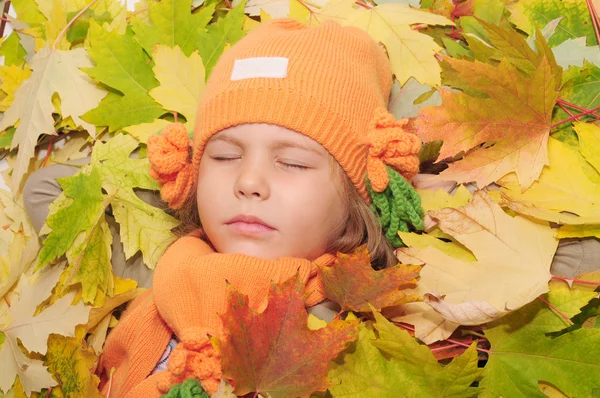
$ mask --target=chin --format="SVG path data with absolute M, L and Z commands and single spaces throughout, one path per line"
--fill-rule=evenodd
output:
M 245 243 L 237 244 L 227 245 L 221 253 L 237 254 L 241 254 L 255 257 L 265 259 L 278 259 L 281 255 L 270 250 L 265 248 L 262 244 L 257 244 L 253 242 L 243 242 Z

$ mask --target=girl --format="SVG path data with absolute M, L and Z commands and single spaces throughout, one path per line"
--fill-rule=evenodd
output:
M 123 397 L 155 397 L 167 392 L 171 386 L 194 376 L 206 391 L 213 394 L 221 381 L 220 357 L 209 342 L 209 336 L 220 336 L 222 325 L 218 315 L 226 310 L 226 280 L 249 297 L 250 306 L 259 311 L 264 310 L 270 281 L 280 283 L 297 274 L 305 284 L 305 301 L 308 308 L 325 301 L 315 265 L 331 265 L 338 251 L 349 252 L 366 242 L 375 268 L 381 268 L 398 262 L 386 237 L 394 244 L 398 229 L 422 228 L 420 201 L 408 181 L 418 172 L 419 137 L 402 130 L 403 122 L 396 121 L 386 110 L 392 82 L 391 66 L 384 50 L 363 31 L 329 22 L 311 28 L 291 18 L 275 19 L 254 30 L 222 56 L 212 72 L 198 108 L 191 159 L 187 133 L 181 124 L 174 124 L 148 142 L 148 156 L 152 165 L 151 174 L 163 185 L 161 196 L 173 209 L 177 209 L 190 232 L 170 246 L 160 260 L 153 277 L 153 287 L 131 304 L 118 326 L 109 334 L 98 368 L 104 395 Z M 372 201 L 382 209 L 381 225 L 368 206 Z

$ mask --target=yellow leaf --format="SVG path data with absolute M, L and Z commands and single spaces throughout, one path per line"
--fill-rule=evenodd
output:
M 416 189 L 417 193 L 419 194 L 424 212 L 427 212 L 431 210 L 438 210 L 447 207 L 458 207 L 466 205 L 471 200 L 472 196 L 465 186 L 461 184 L 456 190 L 456 192 L 452 195 L 440 188 L 436 191 L 429 189 Z
M 501 194 L 504 201 L 508 207 L 518 213 L 527 215 L 543 220 L 572 225 L 595 224 L 600 224 L 600 185 L 592 182 L 582 168 L 582 163 L 588 164 L 578 151 L 550 137 L 548 144 L 550 164 L 544 168 L 538 180 L 531 185 L 525 192 L 521 192 L 521 188 L 513 172 L 499 180 L 498 184 L 502 186 Z M 567 212 L 572 214 L 566 214 L 561 212 Z
M 293 18 L 299 21 L 305 21 L 309 19 L 311 14 L 310 10 L 306 6 L 302 4 L 297 0 L 290 0 L 289 7 L 289 12 L 288 17 Z M 261 16 L 261 21 L 263 21 Z M 262 9 L 261 12 L 262 14 Z
M 590 123 L 574 122 L 574 128 L 579 139 L 579 144 L 580 152 L 589 163 L 600 173 L 600 127 Z
M 23 67 L 14 65 L 4 66 L 0 66 L 0 79 L 2 82 L 0 89 L 8 95 L 0 101 L 0 111 L 5 112 L 13 101 L 15 93 L 20 86 L 31 76 L 31 70 L 26 63 Z
M 61 99 L 61 113 L 63 118 L 71 116 L 76 123 L 88 131 L 91 135 L 95 134 L 96 127 L 80 118 L 86 112 L 96 107 L 107 92 L 94 83 L 91 78 L 78 68 L 91 67 L 92 63 L 84 49 L 80 48 L 69 51 L 52 51 L 49 47 L 45 47 L 35 54 L 29 62 L 33 71 L 31 77 L 20 86 L 15 94 L 15 99 L 0 121 L 0 131 L 20 121 L 14 136 L 11 148 L 19 147 L 17 155 L 17 162 L 13 171 L 13 183 L 15 187 L 20 187 L 21 181 L 29 166 L 29 160 L 33 157 L 38 137 L 42 134 L 56 135 L 54 124 L 53 114 L 52 96 L 57 92 Z
M 98 358 L 90 348 L 83 348 L 82 341 L 85 334 L 85 328 L 78 328 L 75 337 L 67 337 L 53 333 L 48 339 L 48 349 L 44 363 L 52 374 L 59 380 L 59 389 L 65 397 L 82 398 L 87 398 L 102 397 L 97 388 L 99 379 L 93 375 L 91 371 Z
M 261 22 L 255 20 L 245 15 L 245 19 L 244 24 L 242 28 L 245 31 L 251 31 L 261 25 Z M 264 21 L 261 16 L 261 21 L 265 22 Z
M 155 45 L 154 50 L 154 64 L 153 71 L 161 85 L 150 90 L 149 95 L 162 105 L 166 109 L 184 115 L 187 121 L 186 128 L 191 129 L 194 125 L 198 102 L 205 87 L 205 69 L 198 51 L 194 52 L 187 58 L 178 46 L 171 48 L 165 45 Z
M 585 224 L 583 225 L 564 225 L 560 227 L 557 234 L 557 238 L 561 239 L 566 238 L 589 237 L 595 237 L 600 239 L 600 224 Z
M 311 330 L 318 330 L 327 326 L 327 322 L 324 320 L 320 319 L 314 315 L 309 313 L 307 323 L 308 321 L 308 328 Z
M 62 266 L 54 266 L 44 271 L 34 286 L 30 285 L 27 277 L 22 276 L 16 289 L 19 294 L 18 298 L 13 296 L 10 309 L 12 321 L 3 331 L 6 339 L 0 350 L 0 363 L 2 363 L 2 372 L 0 372 L 0 389 L 6 393 L 11 388 L 17 374 L 27 395 L 56 384 L 41 361 L 29 358 L 22 352 L 17 343 L 18 338 L 27 350 L 45 355 L 47 351 L 47 340 L 51 333 L 60 334 L 68 337 L 74 335 L 75 326 L 87 322 L 90 307 L 79 304 L 75 306 L 71 305 L 74 293 L 70 293 L 59 299 L 52 305 L 35 315 L 38 304 L 46 300 L 57 283 L 62 271 Z
M 440 73 L 441 69 L 435 56 L 442 48 L 429 36 L 422 34 L 410 27 L 414 24 L 439 25 L 455 25 L 450 20 L 444 17 L 421 10 L 412 8 L 405 4 L 393 3 L 382 4 L 371 8 L 358 7 L 354 5 L 354 0 L 341 0 L 323 8 L 318 15 L 321 19 L 336 19 L 344 25 L 359 27 L 369 33 L 374 40 L 384 44 L 388 52 L 392 66 L 392 71 L 402 86 L 411 76 L 421 83 L 439 87 L 441 83 Z
M 456 242 L 446 242 L 436 238 L 427 234 L 421 234 L 401 232 L 399 231 L 398 233 L 403 242 L 409 247 L 414 247 L 419 249 L 423 249 L 430 246 L 435 248 L 456 259 L 472 262 L 476 260 L 472 253 L 463 246 Z
M 552 278 L 549 270 L 558 242 L 554 237 L 554 231 L 547 225 L 532 222 L 518 216 L 514 218 L 504 213 L 501 208 L 482 191 L 476 191 L 470 204 L 456 209 L 448 208 L 429 212 L 430 217 L 436 221 L 440 229 L 471 250 L 477 261 L 471 262 L 457 259 L 434 247 L 398 249 L 397 254 L 400 261 L 410 264 L 423 264 L 416 293 L 425 298 L 430 307 L 402 304 L 400 308 L 413 315 L 409 321 L 415 325 L 416 336 L 428 344 L 438 339 L 446 339 L 459 324 L 472 325 L 484 323 L 502 316 L 523 306 L 548 290 L 548 281 Z
M 149 137 L 158 134 L 168 125 L 172 123 L 168 121 L 163 119 L 156 119 L 150 123 L 144 123 L 132 126 L 125 127 L 122 129 L 135 138 L 140 142 L 146 144 Z

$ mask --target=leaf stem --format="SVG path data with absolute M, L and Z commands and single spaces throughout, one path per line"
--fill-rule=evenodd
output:
M 54 52 L 57 48 L 58 44 L 66 32 L 80 16 L 88 10 L 91 6 L 95 4 L 98 0 L 93 0 L 88 4 L 77 14 L 73 17 L 61 31 L 57 37 L 53 44 L 52 49 Z
M 586 2 L 592 21 L 597 41 L 597 44 L 600 45 L 600 29 L 599 27 L 600 23 L 600 19 L 591 0 L 586 0 Z
M 41 165 L 41 167 L 45 167 L 52 153 L 52 148 L 54 137 L 55 136 L 50 136 L 46 155 Z
M 573 325 L 573 323 L 569 317 L 567 316 L 557 308 L 548 301 L 541 296 L 539 296 L 538 299 L 545 303 L 545 304 L 560 316 L 566 321 L 568 325 Z
M 372 9 L 373 7 L 374 6 L 365 3 L 361 1 L 356 1 L 355 4 L 356 4 L 363 7 L 368 9 Z
M 581 107 L 575 104 L 564 100 L 559 98 L 557 101 L 560 107 L 561 104 L 567 107 L 569 107 L 575 109 L 579 111 L 587 111 L 590 109 Z M 600 119 L 600 114 L 592 113 L 590 115 L 594 116 Z
M 60 164 L 68 166 L 76 167 L 80 168 L 86 165 L 82 164 L 79 164 L 67 162 L 57 160 L 53 158 L 51 159 L 53 163 Z
M 149 10 L 149 8 L 144 8 L 134 12 L 127 17 L 126 16 L 126 20 L 128 20 L 132 17 L 143 12 L 145 12 Z
M 600 282 L 596 282 L 578 279 L 570 278 L 565 277 L 556 275 L 552 275 L 552 278 L 569 282 L 583 284 L 595 286 L 600 286 Z
M 443 341 L 447 341 L 451 343 L 466 347 L 470 347 L 470 344 L 463 343 L 459 341 L 452 339 L 447 339 Z M 414 332 L 414 328 L 408 325 L 402 323 L 398 323 L 394 322 L 394 324 L 404 329 Z M 476 348 L 477 350 L 488 354 L 491 352 L 488 350 L 483 348 L 477 347 Z M 475 341 L 479 342 L 479 339 Z
M 551 125 L 551 129 L 556 127 L 560 125 L 571 121 L 579 118 L 580 117 L 585 115 L 592 114 L 598 110 L 600 110 L 600 106 L 583 112 L 579 114 L 560 121 Z

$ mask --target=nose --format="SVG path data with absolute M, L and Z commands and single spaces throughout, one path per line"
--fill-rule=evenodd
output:
M 251 199 L 266 200 L 270 195 L 270 189 L 264 170 L 257 164 L 254 165 L 246 164 L 240 168 L 240 172 L 236 181 L 234 188 L 236 197 L 239 199 L 245 198 L 246 199 Z

